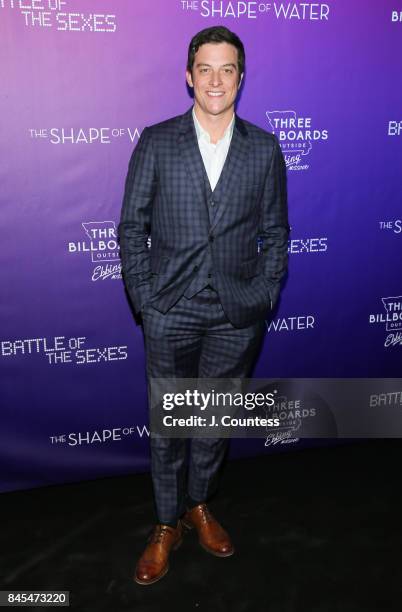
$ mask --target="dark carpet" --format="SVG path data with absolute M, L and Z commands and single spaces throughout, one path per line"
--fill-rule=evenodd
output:
M 374 440 L 350 443 L 328 448 L 314 448 L 229 461 L 223 473 L 219 493 L 209 506 L 232 536 L 237 552 L 230 558 L 215 558 L 198 545 L 195 531 L 188 532 L 182 546 L 171 554 L 169 572 L 160 582 L 147 586 L 139 586 L 132 580 L 135 564 L 153 524 L 153 507 L 150 475 L 143 474 L 1 494 L 1 573 L 3 590 L 70 590 L 71 608 L 84 612 L 121 611 L 150 612 L 162 610 L 220 612 L 343 612 L 402 611 L 401 538 L 402 506 L 400 463 L 401 442 L 397 440 Z

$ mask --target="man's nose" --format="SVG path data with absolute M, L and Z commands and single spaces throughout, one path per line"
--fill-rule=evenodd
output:
M 210 84 L 212 86 L 219 86 L 221 83 L 221 77 L 219 71 L 217 71 L 211 73 Z

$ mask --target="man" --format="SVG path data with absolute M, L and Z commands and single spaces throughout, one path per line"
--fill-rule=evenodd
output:
M 248 376 L 261 346 L 267 312 L 277 304 L 281 280 L 287 269 L 288 226 L 285 165 L 279 144 L 275 136 L 240 118 L 234 111 L 235 100 L 244 75 L 245 59 L 243 44 L 237 36 L 224 27 L 210 27 L 195 35 L 189 44 L 186 82 L 194 91 L 194 106 L 183 114 L 144 129 L 130 160 L 119 228 L 123 275 L 133 307 L 142 314 L 148 378 L 243 378 Z M 151 436 L 151 467 L 158 523 L 136 567 L 135 580 L 142 585 L 156 583 L 168 570 L 169 552 L 181 544 L 184 527 L 197 529 L 200 544 L 210 553 L 223 558 L 234 553 L 234 548 L 229 536 L 208 509 L 207 502 L 216 488 L 217 475 L 227 448 L 227 439 L 191 439 L 187 463 L 185 439 Z M 258 237 L 263 245 L 258 248 Z

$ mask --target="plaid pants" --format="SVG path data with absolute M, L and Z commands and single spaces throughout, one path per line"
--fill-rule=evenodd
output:
M 210 287 L 206 287 L 189 299 L 184 296 L 164 315 L 148 304 L 143 308 L 143 326 L 146 356 L 147 379 L 153 378 L 243 378 L 248 377 L 261 347 L 266 322 L 262 318 L 246 328 L 235 328 L 226 317 L 217 293 Z M 216 489 L 219 470 L 229 443 L 229 438 L 194 438 L 189 440 L 189 449 L 186 448 L 186 439 L 151 437 L 151 469 L 157 517 L 159 523 L 175 523 L 185 510 L 189 498 L 200 503 L 206 501 Z

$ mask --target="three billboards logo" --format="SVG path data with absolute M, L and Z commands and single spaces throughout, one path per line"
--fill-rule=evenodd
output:
M 291 400 L 284 394 L 275 398 L 275 404 L 270 407 L 264 406 L 263 409 L 266 414 L 266 418 L 278 418 L 280 422 L 280 426 L 276 428 L 275 432 L 269 431 L 265 440 L 264 446 L 291 444 L 297 443 L 300 439 L 297 435 L 298 430 L 302 429 L 302 419 L 316 416 L 314 410 L 304 409 L 301 399 Z
M 402 346 L 402 296 L 394 296 L 390 297 L 381 298 L 383 306 L 385 311 L 377 314 L 369 314 L 369 324 L 385 323 L 385 328 L 388 333 L 385 340 L 384 346 L 388 347 L 397 345 Z
M 279 396 L 275 398 L 275 404 L 271 407 L 264 406 L 263 408 L 268 418 L 277 418 L 280 420 L 280 424 L 276 429 L 276 434 L 280 433 L 284 434 L 293 433 L 301 428 L 302 420 L 302 415 L 301 400 L 293 401 L 289 401 L 286 396 Z
M 87 239 L 68 243 L 68 252 L 76 254 L 81 253 L 89 254 L 92 263 L 96 264 L 92 272 L 92 280 L 118 279 L 122 278 L 116 227 L 114 221 L 106 221 L 96 222 L 83 222 L 82 227 Z
M 291 110 L 266 111 L 266 116 L 269 123 L 270 129 L 278 138 L 288 170 L 298 171 L 307 170 L 309 167 L 306 158 L 310 153 L 315 143 L 321 141 L 326 141 L 328 138 L 328 130 L 313 128 L 311 117 L 298 117 L 295 111 Z

